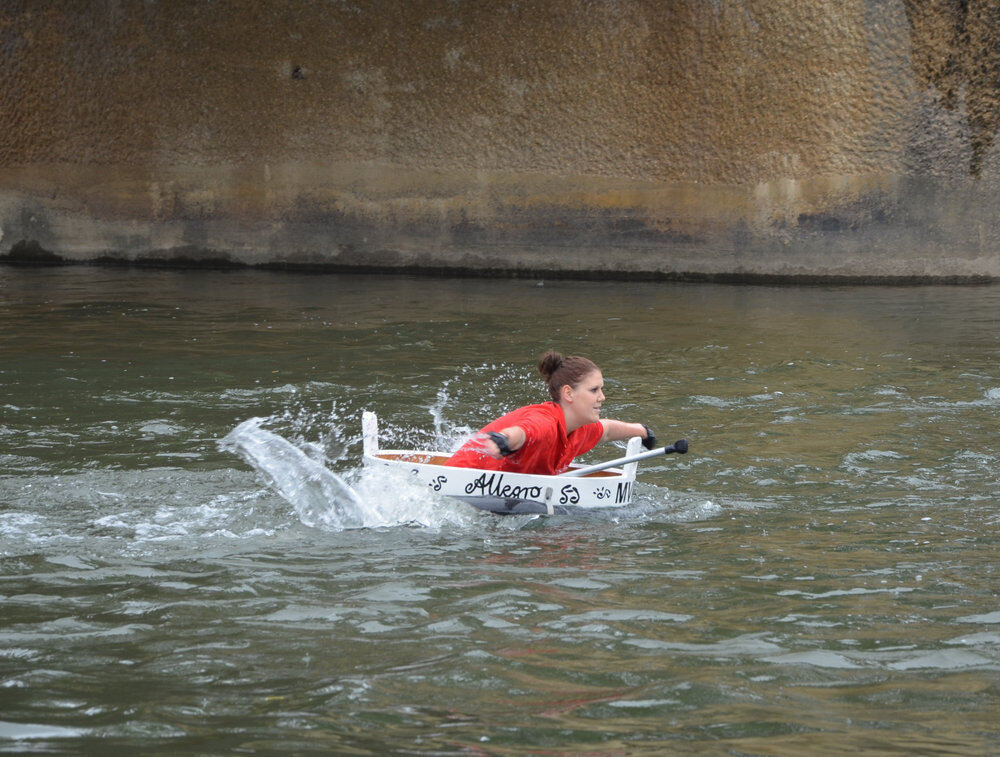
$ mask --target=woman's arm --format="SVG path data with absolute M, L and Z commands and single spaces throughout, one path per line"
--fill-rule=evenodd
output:
M 635 436 L 641 437 L 644 441 L 644 446 L 651 448 L 650 444 L 655 444 L 655 438 L 649 428 L 643 424 L 639 423 L 630 423 L 609 419 L 601 419 L 600 422 L 604 427 L 604 433 L 600 442 L 625 440 Z
M 513 426 L 494 433 L 498 433 L 507 439 L 506 444 L 509 454 L 516 451 L 522 447 L 526 440 L 526 433 L 520 426 Z M 495 459 L 500 459 L 505 456 L 502 452 L 500 446 L 487 434 L 482 445 L 484 453 Z

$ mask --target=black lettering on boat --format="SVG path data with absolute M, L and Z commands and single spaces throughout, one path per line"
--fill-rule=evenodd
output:
M 560 491 L 561 496 L 559 502 L 561 504 L 578 504 L 580 500 L 579 490 L 575 486 L 567 484 Z
M 631 495 L 632 483 L 630 480 L 625 482 L 619 482 L 617 485 L 617 489 L 615 501 L 616 504 L 626 503 L 630 501 Z
M 443 475 L 439 475 L 432 480 L 429 485 L 435 491 L 441 491 L 443 484 L 447 483 L 447 477 Z
M 470 494 L 477 494 L 481 496 L 491 496 L 509 499 L 527 499 L 540 500 L 542 491 L 541 486 L 521 486 L 510 484 L 505 484 L 503 475 L 495 473 L 483 473 L 476 479 L 465 486 L 465 493 Z

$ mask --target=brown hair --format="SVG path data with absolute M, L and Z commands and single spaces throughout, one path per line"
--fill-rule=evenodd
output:
M 545 379 L 550 395 L 555 402 L 559 401 L 561 388 L 566 385 L 574 387 L 588 374 L 599 369 L 597 365 L 587 358 L 576 356 L 563 357 L 560 353 L 550 349 L 542 356 L 538 365 L 538 369 Z

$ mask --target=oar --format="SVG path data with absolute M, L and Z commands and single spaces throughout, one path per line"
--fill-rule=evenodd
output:
M 683 454 L 688 451 L 688 442 L 684 439 L 680 439 L 671 445 L 605 462 L 564 472 L 558 475 L 566 477 L 579 477 L 610 468 L 662 455 L 674 453 Z

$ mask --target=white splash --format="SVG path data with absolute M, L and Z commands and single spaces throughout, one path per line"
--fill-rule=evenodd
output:
M 264 418 L 253 418 L 240 424 L 220 442 L 220 448 L 237 454 L 262 475 L 272 489 L 293 507 L 303 524 L 312 527 L 335 530 L 415 525 L 434 527 L 449 523 L 467 523 L 472 515 L 461 510 L 460 502 L 453 505 L 433 496 L 426 486 L 419 485 L 405 477 L 375 476 L 363 470 L 356 477 L 356 489 L 314 457 L 275 433 L 262 428 Z
M 304 524 L 315 527 L 325 527 L 337 530 L 366 527 L 377 514 L 369 512 L 365 504 L 342 478 L 281 437 L 261 427 L 264 418 L 251 418 L 238 426 L 219 443 L 222 449 L 236 453 L 264 477 L 273 490 L 293 506 Z

